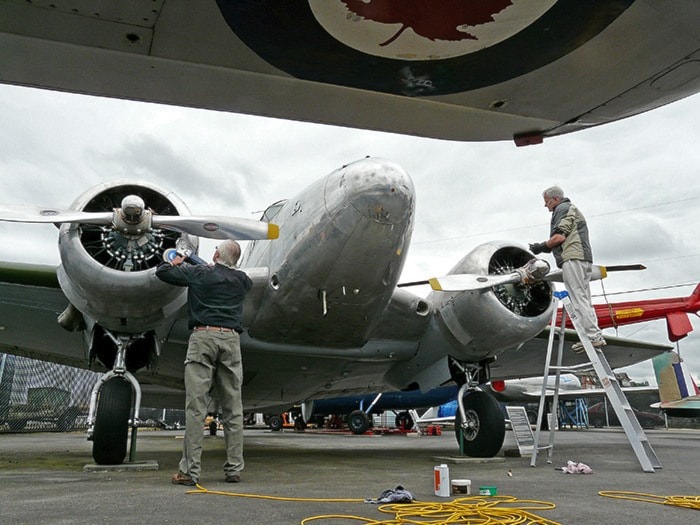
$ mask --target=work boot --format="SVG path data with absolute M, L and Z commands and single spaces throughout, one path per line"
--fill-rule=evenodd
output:
M 602 336 L 598 336 L 591 340 L 591 343 L 596 350 L 600 352 L 607 343 Z M 572 345 L 571 349 L 574 353 L 581 354 L 585 352 L 585 349 L 582 342 L 578 342 Z
M 195 486 L 198 482 L 188 475 L 178 471 L 178 472 L 172 475 L 171 480 L 172 483 L 181 485 L 190 486 Z

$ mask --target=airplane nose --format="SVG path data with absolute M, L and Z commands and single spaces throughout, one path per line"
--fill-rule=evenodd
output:
M 366 158 L 346 166 L 329 178 L 326 187 L 326 201 L 330 210 L 334 207 L 330 203 L 336 203 L 341 199 L 350 205 L 362 215 L 374 222 L 387 225 L 394 225 L 411 221 L 413 212 L 415 197 L 413 184 L 409 176 L 398 164 L 382 159 Z

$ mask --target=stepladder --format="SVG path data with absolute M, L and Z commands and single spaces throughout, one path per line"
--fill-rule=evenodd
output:
M 531 466 L 535 466 L 538 450 L 547 450 L 550 464 L 554 445 L 554 435 L 553 428 L 550 424 L 549 444 L 543 447 L 539 447 L 539 442 L 543 408 L 545 403 L 547 380 L 552 369 L 555 373 L 555 383 L 553 407 L 557 407 L 558 402 L 559 377 L 563 368 L 562 363 L 566 316 L 568 316 L 582 344 L 588 359 L 588 363 L 565 369 L 572 372 L 582 368 L 594 371 L 624 431 L 643 470 L 652 473 L 657 469 L 662 467 L 652 447 L 622 389 L 619 380 L 610 366 L 602 350 L 596 349 L 588 338 L 567 292 L 554 292 L 554 300 L 563 306 L 561 326 L 556 329 L 556 318 L 557 308 L 553 309 L 552 319 L 544 370 L 544 379 L 538 414 Z M 559 341 L 556 366 L 551 364 L 555 332 L 559 333 Z

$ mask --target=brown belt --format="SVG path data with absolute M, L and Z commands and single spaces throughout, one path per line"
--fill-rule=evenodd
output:
M 233 332 L 234 330 L 230 328 L 225 327 L 211 326 L 196 326 L 192 329 L 195 331 L 204 331 L 225 332 Z

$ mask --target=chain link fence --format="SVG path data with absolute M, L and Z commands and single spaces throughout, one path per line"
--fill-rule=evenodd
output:
M 0 354 L 0 432 L 58 431 L 63 432 L 87 429 L 87 420 L 91 391 L 101 374 L 97 372 L 6 354 Z M 141 408 L 140 412 L 141 426 L 157 426 L 163 428 L 179 428 L 184 422 L 184 410 L 149 408 Z

